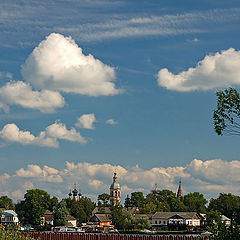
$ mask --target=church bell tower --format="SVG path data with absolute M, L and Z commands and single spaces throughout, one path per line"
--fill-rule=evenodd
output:
M 114 205 L 116 205 L 120 204 L 121 198 L 121 191 L 120 184 L 118 182 L 117 174 L 115 170 L 113 178 L 113 182 L 110 187 L 110 201 L 112 201 Z

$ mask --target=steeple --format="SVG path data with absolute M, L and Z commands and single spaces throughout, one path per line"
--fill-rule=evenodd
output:
M 113 182 L 110 187 L 110 200 L 114 202 L 113 203 L 114 205 L 119 204 L 120 204 L 120 196 L 121 192 L 120 188 L 120 184 L 118 183 L 118 179 L 116 171 L 115 170 L 113 178 Z
M 179 185 L 177 193 L 177 199 L 179 199 L 183 198 L 183 193 L 181 183 L 181 179 L 179 182 Z

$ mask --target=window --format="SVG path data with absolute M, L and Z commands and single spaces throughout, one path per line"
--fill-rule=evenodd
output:
M 167 222 L 163 221 L 163 225 L 164 224 Z
M 155 220 L 155 224 L 157 224 L 157 220 Z

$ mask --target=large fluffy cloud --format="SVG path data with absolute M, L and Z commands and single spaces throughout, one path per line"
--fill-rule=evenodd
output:
M 17 81 L 17 82 L 12 81 L 10 82 L 9 82 L 4 86 L 0 88 L 0 108 L 2 108 L 6 111 L 8 111 L 8 105 L 19 105 L 25 108 L 36 109 L 40 110 L 42 112 L 53 112 L 58 108 L 63 107 L 65 103 L 63 98 L 60 93 L 59 93 L 55 91 L 44 90 L 40 91 L 33 91 L 30 85 L 21 81 Z
M 114 95 L 120 92 L 116 89 L 113 81 L 115 78 L 115 69 L 103 63 L 91 55 L 84 55 L 82 51 L 71 37 L 64 37 L 62 34 L 52 33 L 43 41 L 34 50 L 27 59 L 25 63 L 22 67 L 22 71 L 23 77 L 37 89 L 45 89 L 76 93 L 92 96 L 109 95 Z
M 177 74 L 169 72 L 167 68 L 161 69 L 158 73 L 158 82 L 159 86 L 164 87 L 170 90 L 183 91 L 206 90 L 222 87 L 228 87 L 234 84 L 240 84 L 240 52 L 230 47 L 230 49 L 223 51 L 219 53 L 218 52 L 213 55 L 207 55 L 203 60 L 199 62 L 195 68 L 190 68 Z
M 85 143 L 87 142 L 85 138 L 81 136 L 79 132 L 77 132 L 75 128 L 71 128 L 69 131 L 66 127 L 67 126 L 63 124 L 58 122 L 55 122 L 55 123 L 51 125 L 46 128 L 46 135 L 52 138 L 56 139 L 60 139 L 74 142 Z
M 0 138 L 8 142 L 19 143 L 23 145 L 34 145 L 39 146 L 54 147 L 58 147 L 59 144 L 58 140 L 63 140 L 82 143 L 86 143 L 87 142 L 85 138 L 81 136 L 79 132 L 77 132 L 75 128 L 71 128 L 69 131 L 64 124 L 59 122 L 55 122 L 55 123 L 47 127 L 45 131 L 40 132 L 39 136 L 35 136 L 29 131 L 21 131 L 17 125 L 13 123 L 5 125 L 1 131 L 0 132 Z
M 156 182 L 159 189 L 169 189 L 176 193 L 179 179 L 182 180 L 184 194 L 197 191 L 203 193 L 206 198 L 217 197 L 220 192 L 231 192 L 234 194 L 238 194 L 240 190 L 240 180 L 239 175 L 240 161 L 235 161 L 229 162 L 218 159 L 204 161 L 195 159 L 185 166 L 167 167 L 169 168 L 158 167 L 150 169 L 142 169 L 138 167 L 126 168 L 119 165 L 115 166 L 107 163 L 99 164 L 94 164 L 86 162 L 81 162 L 77 163 L 67 162 L 65 168 L 59 169 L 47 166 L 29 165 L 25 168 L 19 168 L 13 176 L 6 173 L 0 177 L 0 187 L 2 192 L 12 192 L 12 197 L 15 197 L 15 191 L 20 190 L 23 194 L 26 190 L 26 186 L 44 189 L 53 195 L 60 197 L 66 197 L 74 182 L 77 182 L 77 187 L 81 189 L 83 195 L 94 197 L 104 192 L 109 192 L 109 187 L 112 181 L 113 173 L 116 169 L 122 189 L 122 194 L 123 198 L 128 194 L 135 191 L 142 191 L 146 194 L 152 191 Z M 6 180 L 8 183 L 6 187 Z
M 34 145 L 41 146 L 54 147 L 58 147 L 58 142 L 53 138 L 47 137 L 45 133 L 43 132 L 40 133 L 38 137 L 36 137 L 28 131 L 24 131 L 20 130 L 16 124 L 12 123 L 4 126 L 2 130 L 0 132 L 0 138 L 1 138 L 6 141 L 9 142 L 19 143 L 23 145 Z
M 40 166 L 36 165 L 28 165 L 27 170 L 26 170 L 22 168 L 16 171 L 16 175 L 19 177 L 26 178 L 36 178 L 40 181 L 53 182 L 62 182 L 63 180 L 61 176 L 59 175 L 59 171 L 56 169 L 46 166 L 45 165 L 42 169 Z M 26 181 L 25 184 L 26 186 Z

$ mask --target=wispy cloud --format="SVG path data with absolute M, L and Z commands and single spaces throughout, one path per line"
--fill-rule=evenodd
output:
M 222 9 L 216 9 L 204 11 L 194 11 L 176 14 L 151 15 L 147 14 L 142 11 L 124 13 L 112 14 L 120 4 L 127 8 L 122 1 L 93 1 L 81 1 L 81 4 L 74 1 L 56 3 L 45 1 L 38 2 L 38 4 L 34 1 L 30 1 L 23 6 L 17 1 L 11 1 L 2 5 L 0 11 L 0 17 L 2 24 L 0 27 L 1 32 L 5 32 L 0 37 L 0 41 L 2 45 L 13 47 L 17 45 L 22 47 L 29 44 L 34 45 L 44 36 L 52 32 L 58 32 L 66 35 L 70 35 L 75 39 L 82 42 L 101 41 L 108 39 L 114 39 L 153 36 L 162 36 L 186 34 L 200 33 L 210 31 L 223 31 L 224 25 L 229 26 L 229 22 L 239 20 L 240 18 L 240 8 Z M 71 8 L 65 6 L 67 5 L 71 5 Z M 23 32 L 28 34 L 22 34 Z

